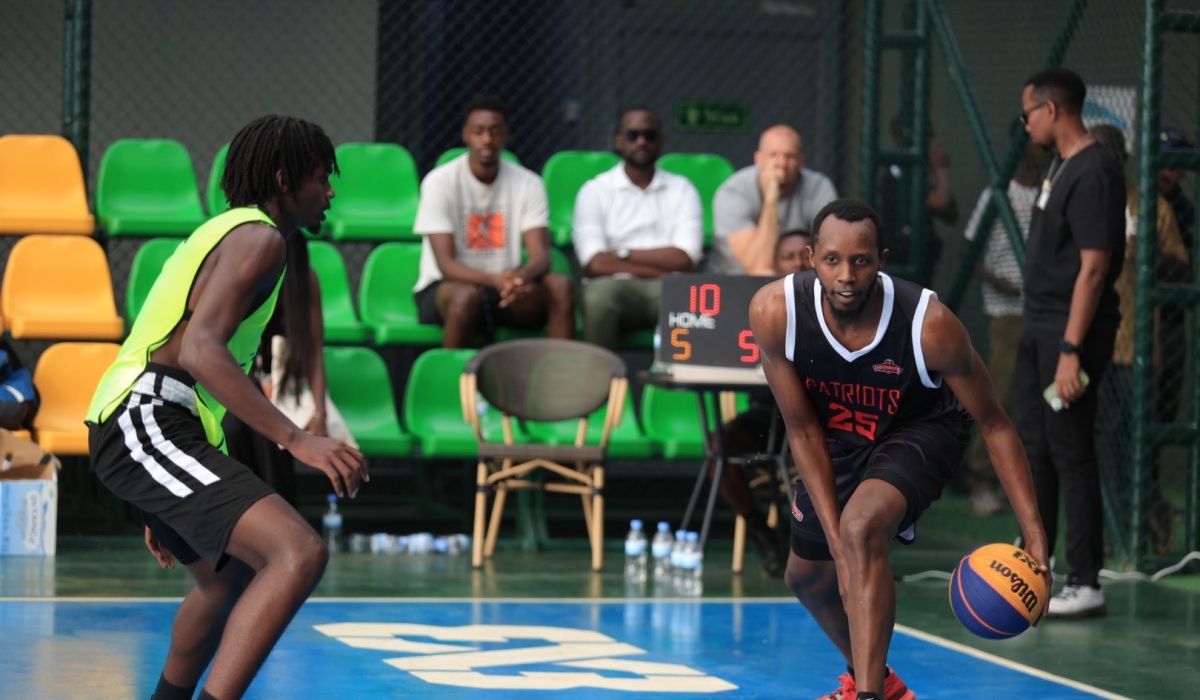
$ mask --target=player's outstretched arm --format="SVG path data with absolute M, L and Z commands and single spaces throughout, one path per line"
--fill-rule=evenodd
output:
M 752 332 L 761 352 L 763 370 L 783 418 L 790 446 L 802 481 L 809 494 L 834 556 L 840 560 L 840 507 L 835 486 L 833 467 L 828 449 L 824 426 L 821 425 L 795 365 L 787 359 L 785 344 L 788 319 L 785 299 L 787 278 L 767 284 L 752 298 L 749 315 Z
M 1025 539 L 1026 547 L 1038 560 L 1045 574 L 1049 575 L 1049 558 L 1045 534 L 1037 504 L 1027 457 L 1014 425 L 1002 406 L 984 364 L 973 347 L 968 333 L 959 320 L 939 301 L 931 299 L 922 330 L 921 344 L 928 369 L 940 374 L 967 411 L 974 417 L 987 446 L 990 459 L 1011 502 Z
M 216 256 L 196 299 L 193 315 L 184 332 L 178 358 L 180 366 L 187 371 L 224 406 L 266 438 L 283 446 L 300 461 L 327 473 L 338 496 L 356 494 L 360 481 L 366 479 L 366 467 L 360 452 L 335 440 L 308 435 L 285 416 L 256 388 L 228 349 L 228 343 L 250 309 L 256 288 L 265 282 L 273 283 L 281 268 L 286 254 L 284 240 L 275 229 L 259 224 L 248 224 L 232 230 L 210 255 Z

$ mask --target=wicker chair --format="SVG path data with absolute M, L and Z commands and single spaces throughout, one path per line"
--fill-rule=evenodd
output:
M 591 344 L 559 339 L 529 339 L 496 343 L 481 350 L 467 364 L 459 384 L 465 420 L 473 426 L 478 442 L 478 464 L 472 564 L 480 568 L 484 557 L 492 557 L 508 490 L 542 489 L 548 492 L 579 494 L 592 550 L 592 569 L 601 570 L 603 561 L 603 463 L 611 430 L 620 422 L 628 386 L 624 362 L 614 353 Z M 528 421 L 578 421 L 575 445 L 553 445 L 514 441 L 513 419 Z M 482 430 L 477 396 L 482 396 L 490 409 L 502 415 L 503 442 L 487 441 Z M 604 424 L 597 444 L 587 444 L 587 415 L 606 405 Z M 485 536 L 488 494 L 494 492 L 495 500 Z M 552 477 L 541 481 L 529 477 L 540 468 Z

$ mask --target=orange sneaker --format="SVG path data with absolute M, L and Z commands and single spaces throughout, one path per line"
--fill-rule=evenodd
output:
M 914 692 L 907 688 L 904 682 L 893 669 L 885 678 L 883 699 L 886 700 L 915 700 L 916 696 Z
M 854 676 L 847 672 L 838 677 L 840 687 L 828 695 L 822 696 L 816 700 L 856 700 L 857 692 Z
M 883 700 L 916 700 L 916 694 L 910 690 L 894 670 L 888 669 L 892 671 L 885 677 Z M 816 700 L 856 700 L 857 690 L 854 677 L 848 672 L 838 677 L 840 687 L 831 693 Z

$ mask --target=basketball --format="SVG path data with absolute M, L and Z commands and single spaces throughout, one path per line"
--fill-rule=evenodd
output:
M 1016 636 L 1025 630 L 1043 614 L 1047 600 L 1047 581 L 1038 570 L 1038 564 L 1034 558 L 1021 548 L 1008 544 L 990 544 L 977 549 L 962 559 L 955 568 L 949 586 L 950 603 L 954 614 L 967 630 L 981 637 L 989 639 L 1004 639 Z

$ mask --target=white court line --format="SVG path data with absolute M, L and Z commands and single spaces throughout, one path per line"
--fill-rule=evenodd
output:
M 1132 700 L 1128 697 L 1097 688 L 1087 684 L 1069 679 L 985 652 L 966 645 L 955 642 L 902 625 L 896 624 L 895 630 L 920 640 L 1019 672 L 1111 700 Z
M 613 598 L 596 599 L 590 598 L 469 598 L 463 597 L 435 598 L 380 597 L 372 598 L 323 597 L 309 599 L 306 603 L 324 604 L 329 603 L 401 603 L 424 604 L 442 603 L 469 604 L 601 604 L 612 605 L 633 602 L 651 603 L 660 602 L 677 602 L 726 604 L 733 603 L 749 604 L 792 603 L 794 598 L 709 598 L 705 599 L 679 598 L 639 598 L 635 599 Z M 902 625 L 896 624 L 895 630 L 908 636 L 1009 669 L 1110 700 L 1132 700 L 1127 697 L 994 655 L 975 648 Z M 0 597 L 0 603 L 16 602 L 29 603 L 179 603 L 183 598 L 59 597 Z

